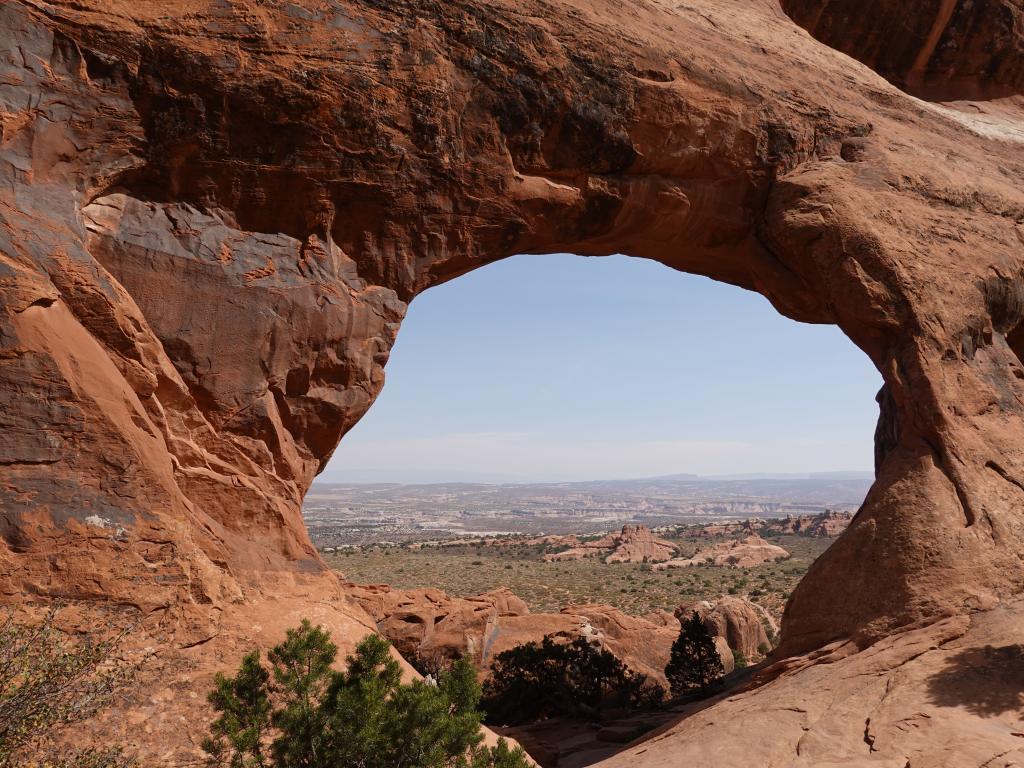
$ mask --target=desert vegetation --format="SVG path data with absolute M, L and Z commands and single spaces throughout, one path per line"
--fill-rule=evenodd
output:
M 646 563 L 605 563 L 597 557 L 563 562 L 544 562 L 543 557 L 558 548 L 542 544 L 510 544 L 498 547 L 475 544 L 448 546 L 373 545 L 325 555 L 326 561 L 356 583 L 386 583 L 398 588 L 433 587 L 454 595 L 469 595 L 506 586 L 538 612 L 557 611 L 570 604 L 599 603 L 610 605 L 634 616 L 657 610 L 674 611 L 682 602 L 724 595 L 746 596 L 779 618 L 788 596 L 816 558 L 827 549 L 833 539 L 780 534 L 770 539 L 792 553 L 789 559 L 744 569 L 705 565 L 682 569 L 658 571 Z M 665 537 L 678 544 L 687 557 L 708 544 L 708 538 L 697 536 L 693 529 L 683 529 Z
M 603 710 L 653 706 L 662 703 L 664 692 L 661 686 L 630 670 L 613 654 L 580 636 L 569 642 L 547 635 L 539 642 L 526 643 L 498 654 L 491 666 L 489 676 L 485 682 L 483 704 L 489 722 L 505 725 L 515 725 L 539 720 L 552 716 L 586 719 L 597 718 Z
M 107 628 L 76 639 L 57 627 L 59 607 L 54 607 L 39 620 L 20 620 L 9 613 L 0 625 L 0 768 L 129 768 L 137 764 L 120 746 L 74 748 L 57 739 L 61 727 L 85 721 L 109 703 L 114 695 L 129 683 L 136 667 L 121 660 L 115 655 L 123 635 Z
M 347 659 L 345 672 L 334 669 L 338 649 L 326 631 L 304 620 L 300 627 L 288 631 L 285 640 L 267 653 L 268 668 L 257 650 L 244 657 L 235 675 L 218 674 L 208 699 L 218 715 L 204 744 L 211 765 L 233 768 L 427 768 L 526 768 L 529 764 L 524 752 L 501 741 L 493 748 L 482 744 L 480 700 L 481 690 L 471 664 L 460 660 L 436 678 L 403 683 L 399 664 L 391 655 L 388 642 L 373 634 L 364 639 Z
M 706 695 L 710 688 L 725 675 L 724 666 L 709 629 L 698 613 L 694 612 L 690 617 L 682 620 L 680 633 L 671 650 L 670 658 L 665 670 L 666 677 L 669 682 L 672 694 L 676 697 L 696 691 Z

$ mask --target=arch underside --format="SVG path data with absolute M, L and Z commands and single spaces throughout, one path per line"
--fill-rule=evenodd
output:
M 849 531 L 813 566 L 787 607 L 780 658 L 846 639 L 861 648 L 897 630 L 1003 606 L 1022 592 L 1024 540 L 1024 367 L 1015 351 L 1024 318 L 1022 144 L 1015 104 L 969 111 L 917 101 L 799 30 L 771 1 L 636 5 L 627 16 L 613 3 L 393 2 L 192 7 L 112 13 L 103 3 L 26 2 L 2 6 L 0 272 L 0 497 L 4 543 L 0 584 L 9 600 L 59 597 L 132 606 L 183 649 L 219 639 L 233 650 L 312 610 L 350 641 L 371 626 L 322 564 L 302 527 L 301 500 L 314 476 L 381 389 L 385 362 L 410 298 L 429 286 L 513 253 L 626 253 L 758 291 L 789 318 L 838 325 L 871 359 L 883 376 L 877 482 Z

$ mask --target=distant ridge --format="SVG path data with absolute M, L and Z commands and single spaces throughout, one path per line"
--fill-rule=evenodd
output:
M 314 480 L 314 487 L 341 486 L 346 487 L 361 486 L 387 488 L 441 486 L 456 488 L 487 487 L 585 487 L 604 488 L 625 486 L 658 485 L 701 483 L 746 482 L 750 481 L 813 482 L 835 481 L 874 482 L 873 471 L 849 470 L 800 473 L 751 473 L 716 475 L 700 475 L 692 473 L 679 473 L 646 477 L 591 480 L 535 481 L 474 481 L 470 480 L 442 481 L 402 482 L 379 479 L 355 480 L 337 480 L 326 478 Z

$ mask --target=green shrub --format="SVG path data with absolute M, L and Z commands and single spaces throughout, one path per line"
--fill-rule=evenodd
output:
M 118 660 L 113 656 L 122 636 L 109 629 L 74 643 L 55 626 L 58 609 L 53 607 L 39 623 L 19 624 L 10 613 L 0 625 L 0 768 L 14 768 L 18 766 L 47 766 L 51 768 L 124 768 L 136 764 L 118 747 L 69 749 L 54 742 L 55 729 L 87 719 L 105 706 L 113 695 L 132 679 L 136 668 Z
M 699 689 L 701 693 L 706 694 L 711 686 L 724 675 L 724 668 L 713 639 L 707 627 L 696 610 L 690 618 L 683 621 L 680 633 L 673 645 L 665 672 L 673 695 L 678 696 Z
M 375 635 L 365 638 L 347 660 L 347 671 L 338 673 L 332 667 L 338 653 L 327 632 L 304 620 L 299 628 L 288 631 L 285 641 L 268 652 L 269 671 L 261 662 L 258 650 L 245 656 L 234 678 L 219 673 L 209 699 L 218 715 L 203 746 L 210 757 L 209 764 L 243 768 L 333 768 L 338 765 L 365 768 L 526 768 L 528 763 L 521 748 L 510 749 L 504 741 L 494 748 L 481 745 L 480 689 L 472 666 L 465 660 L 458 661 L 435 682 L 419 680 L 403 685 L 399 664 L 390 656 L 388 643 Z
M 660 704 L 665 694 L 660 685 L 649 682 L 646 676 L 631 671 L 609 651 L 592 645 L 581 636 L 571 642 L 559 641 L 549 634 L 540 643 L 532 642 L 517 646 L 497 655 L 491 667 L 491 675 L 485 683 L 483 703 L 488 722 L 500 724 L 520 724 L 540 720 L 553 715 L 594 718 L 605 708 L 620 707 L 638 708 Z

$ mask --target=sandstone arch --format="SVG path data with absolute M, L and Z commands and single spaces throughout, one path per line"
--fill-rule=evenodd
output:
M 339 440 L 374 398 L 406 303 L 417 291 L 492 260 L 520 252 L 628 253 L 759 291 L 789 318 L 837 324 L 870 357 L 884 377 L 878 481 L 852 528 L 809 573 L 786 609 L 782 653 L 802 653 L 844 637 L 862 647 L 894 630 L 993 607 L 1020 594 L 1024 580 L 1023 366 L 1013 347 L 1024 323 L 1022 140 L 1016 102 L 956 108 L 916 100 L 804 33 L 771 0 L 671 3 L 367 0 L 363 2 L 134 4 L 21 0 L 1 6 L 0 395 L 0 503 L 3 509 L 2 589 L 8 600 L 61 596 L 134 606 L 182 649 L 252 637 L 240 628 L 321 610 L 356 634 L 369 627 L 310 548 L 299 511 L 302 495 Z

